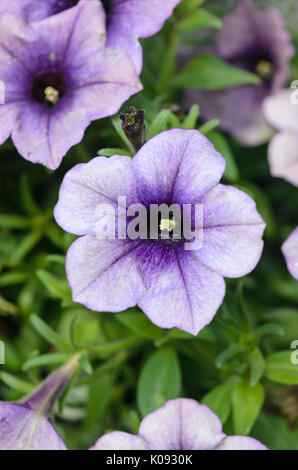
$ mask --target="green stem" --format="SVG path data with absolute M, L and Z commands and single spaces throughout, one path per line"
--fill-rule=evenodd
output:
M 180 41 L 180 33 L 174 26 L 169 37 L 169 46 L 162 71 L 159 84 L 157 88 L 157 92 L 161 94 L 167 91 L 168 87 L 168 83 L 172 77 L 175 69 L 176 55 L 177 51 Z

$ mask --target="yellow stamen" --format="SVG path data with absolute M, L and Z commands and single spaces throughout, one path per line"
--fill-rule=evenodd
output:
M 161 231 L 165 230 L 169 232 L 173 231 L 173 230 L 175 226 L 176 225 L 174 220 L 170 219 L 162 219 L 160 223 L 159 227 Z
M 46 101 L 54 105 L 58 102 L 59 98 L 59 91 L 57 90 L 53 87 L 51 86 L 49 86 L 45 88 L 44 92 Z
M 272 75 L 273 71 L 273 67 L 272 63 L 266 60 L 260 60 L 256 66 L 256 73 L 262 77 L 264 78 L 268 78 Z

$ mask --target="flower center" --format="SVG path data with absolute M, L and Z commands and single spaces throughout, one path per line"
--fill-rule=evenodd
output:
M 255 70 L 258 75 L 262 78 L 267 79 L 271 77 L 273 73 L 273 65 L 270 61 L 266 60 L 260 60 L 257 64 Z
M 54 107 L 66 93 L 67 89 L 66 85 L 63 79 L 59 73 L 55 72 L 46 72 L 48 73 L 43 73 L 35 77 L 32 88 L 32 96 L 34 100 L 47 107 L 50 108 Z
M 173 231 L 175 226 L 176 226 L 176 222 L 172 219 L 161 219 L 159 226 L 159 228 L 161 232 L 166 231 L 164 232 L 169 232 L 169 233 Z

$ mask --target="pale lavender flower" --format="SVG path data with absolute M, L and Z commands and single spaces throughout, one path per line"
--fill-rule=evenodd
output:
M 257 145 L 266 141 L 272 136 L 272 130 L 265 120 L 262 109 L 262 104 L 264 99 L 282 88 L 289 74 L 289 60 L 295 53 L 290 38 L 285 28 L 282 16 L 279 11 L 273 8 L 260 9 L 247 0 L 238 1 L 236 8 L 223 19 L 223 27 L 218 33 L 216 39 L 215 52 L 223 59 L 227 61 L 232 65 L 241 68 L 258 75 L 261 80 L 261 85 L 244 85 L 218 91 L 191 91 L 186 93 L 186 103 L 191 104 L 198 101 L 202 115 L 207 120 L 215 118 L 220 119 L 221 128 L 229 132 L 245 145 Z
M 252 438 L 243 436 L 226 436 L 222 431 L 222 426 L 220 421 L 211 409 L 191 399 L 180 398 L 167 401 L 164 406 L 146 416 L 141 423 L 138 436 L 132 435 L 125 432 L 111 432 L 101 437 L 90 450 L 268 450 L 265 446 L 258 441 Z
M 0 450 L 66 450 L 65 444 L 55 429 L 51 421 L 51 414 L 54 403 L 79 365 L 77 356 L 74 356 L 71 360 L 47 378 L 47 379 L 35 392 L 18 402 L 0 402 Z
M 272 96 L 267 98 L 264 102 L 264 114 L 269 123 L 279 131 L 272 139 L 269 145 L 268 152 L 268 157 L 272 176 L 281 177 L 298 187 L 298 105 L 296 96 L 297 92 L 292 89 L 285 89 Z
M 54 213 L 57 223 L 66 230 L 81 237 L 74 242 L 67 253 L 66 270 L 74 301 L 81 303 L 93 310 L 119 312 L 137 304 L 154 323 L 163 328 L 177 327 L 194 335 L 212 320 L 225 295 L 225 285 L 223 277 L 240 277 L 250 272 L 256 265 L 261 255 L 263 245 L 262 236 L 265 224 L 257 211 L 254 201 L 245 193 L 233 187 L 218 184 L 225 168 L 225 161 L 206 137 L 197 130 L 172 129 L 156 136 L 147 142 L 132 159 L 126 156 L 98 157 L 85 164 L 79 164 L 69 171 L 64 178 Z M 185 250 L 183 236 L 178 240 L 162 240 L 160 232 L 157 239 L 118 239 L 98 239 L 96 232 L 98 214 L 97 209 L 100 204 L 109 204 L 116 209 L 118 196 L 126 196 L 128 206 L 137 202 L 149 209 L 151 204 L 201 204 L 203 208 L 203 246 L 197 250 Z M 122 220 L 118 219 L 118 226 L 122 226 Z
M 289 271 L 294 278 L 298 280 L 298 225 L 296 228 L 282 245 L 282 252 L 285 258 L 287 265 Z
M 86 128 L 92 120 L 115 114 L 126 99 L 141 89 L 134 67 L 129 57 L 121 51 L 116 51 L 105 47 L 106 30 L 105 25 L 105 17 L 101 4 L 97 2 L 84 1 L 77 7 L 42 21 L 26 25 L 18 15 L 7 13 L 0 14 L 0 76 L 5 88 L 5 104 L 0 106 L 0 143 L 4 142 L 10 135 L 20 154 L 29 161 L 42 163 L 51 169 L 57 168 L 69 148 L 82 140 Z
M 107 46 L 128 52 L 135 64 L 137 72 L 140 73 L 142 66 L 142 49 L 137 39 L 147 37 L 153 35 L 161 29 L 166 19 L 171 16 L 174 8 L 182 0 L 76 0 L 1 0 L 0 5 L 0 11 L 11 11 L 20 13 L 26 17 L 27 21 L 37 21 L 74 7 L 86 1 L 98 3 L 102 4 L 106 14 L 107 35 Z

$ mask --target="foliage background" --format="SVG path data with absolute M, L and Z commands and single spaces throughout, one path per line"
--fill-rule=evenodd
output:
M 255 271 L 241 280 L 227 281 L 227 297 L 211 324 L 195 337 L 177 330 L 162 330 L 152 324 L 137 308 L 118 314 L 93 312 L 72 301 L 64 270 L 65 252 L 74 238 L 59 228 L 52 217 L 63 175 L 78 162 L 87 161 L 98 153 L 108 156 L 114 152 L 111 148 L 127 149 L 117 116 L 95 122 L 87 129 L 83 142 L 69 151 L 58 171 L 52 172 L 39 165 L 33 165 L 20 157 L 10 141 L 1 146 L 0 203 L 0 338 L 6 345 L 6 364 L 0 367 L 0 400 L 17 400 L 32 389 L 76 351 L 82 352 L 81 368 L 57 406 L 54 417 L 56 425 L 70 449 L 86 448 L 107 430 L 124 430 L 135 433 L 143 416 L 162 405 L 167 399 L 179 396 L 194 398 L 211 406 L 221 419 L 227 434 L 247 434 L 255 437 L 273 449 L 298 449 L 298 367 L 290 363 L 290 343 L 298 338 L 298 284 L 289 274 L 280 250 L 281 244 L 297 224 L 298 189 L 286 182 L 270 175 L 267 159 L 267 147 L 245 148 L 216 129 L 217 122 L 203 123 L 196 105 L 189 112 L 181 106 L 183 89 L 190 77 L 182 74 L 179 57 L 192 48 L 212 41 L 216 27 L 220 27 L 219 17 L 235 5 L 236 1 L 184 0 L 159 34 L 142 42 L 144 51 L 144 67 L 141 79 L 145 89 L 123 106 L 123 112 L 131 105 L 145 110 L 150 136 L 172 127 L 201 128 L 228 160 L 224 181 L 244 189 L 255 198 L 259 210 L 267 224 L 263 256 Z M 274 1 L 255 1 L 264 6 L 274 5 L 281 9 L 296 46 L 298 39 L 294 18 L 298 18 L 298 9 L 294 1 Z M 292 79 L 297 78 L 297 56 L 292 62 Z M 204 7 L 205 14 L 198 15 L 195 23 L 193 12 Z M 195 78 L 202 81 L 200 68 L 195 71 Z M 224 80 L 218 68 L 217 79 Z M 204 75 L 208 73 L 208 63 Z

